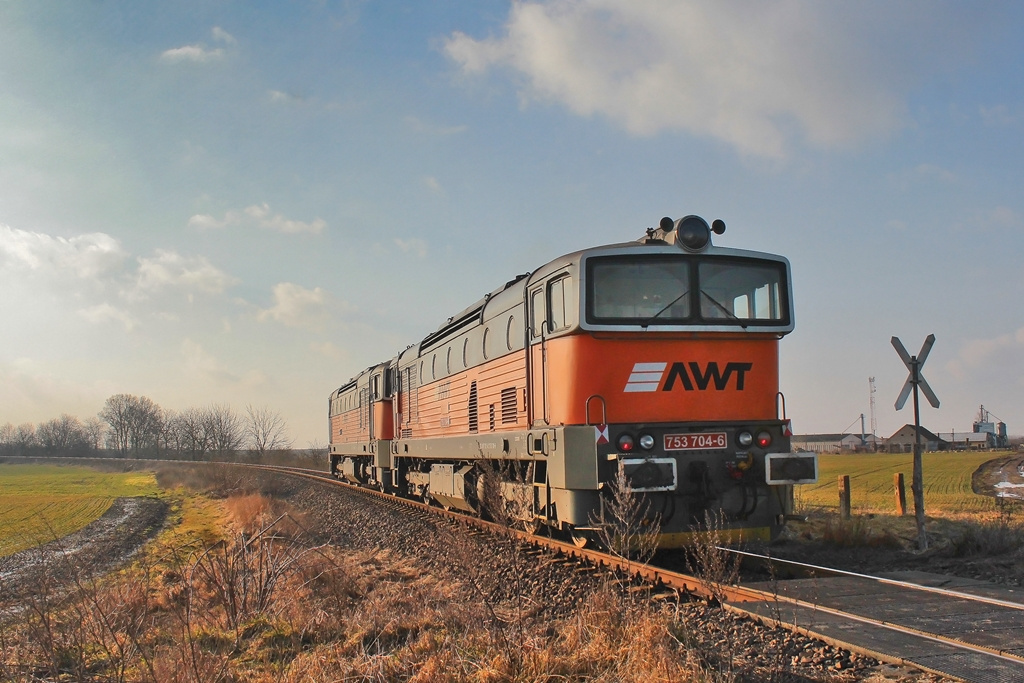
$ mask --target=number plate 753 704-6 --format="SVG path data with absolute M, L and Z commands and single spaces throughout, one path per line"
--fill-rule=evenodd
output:
M 723 432 L 708 433 L 668 434 L 664 435 L 664 447 L 665 451 L 692 450 L 710 450 L 727 448 L 727 435 Z

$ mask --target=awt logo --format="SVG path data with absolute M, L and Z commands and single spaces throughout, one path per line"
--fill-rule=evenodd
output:
M 716 361 L 709 362 L 702 368 L 700 363 L 693 361 L 689 362 L 675 362 L 671 366 L 666 362 L 635 363 L 624 389 L 625 393 L 633 393 L 663 391 L 672 391 L 677 385 L 688 391 L 703 391 L 712 387 L 719 391 L 728 389 L 731 382 L 735 389 L 741 391 L 745 388 L 745 374 L 753 368 L 753 362 L 727 362 L 722 369 Z

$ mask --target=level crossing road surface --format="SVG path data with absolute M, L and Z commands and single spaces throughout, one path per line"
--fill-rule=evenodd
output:
M 886 573 L 873 577 L 854 575 L 834 576 L 745 584 L 751 588 L 777 593 L 780 599 L 733 604 L 730 608 L 746 612 L 762 620 L 794 624 L 802 632 L 847 649 L 884 660 L 902 662 L 932 672 L 976 683 L 1007 683 L 1024 681 L 1024 589 L 1001 586 L 991 583 L 915 571 Z

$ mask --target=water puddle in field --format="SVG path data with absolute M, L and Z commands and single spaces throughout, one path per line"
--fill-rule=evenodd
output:
M 162 525 L 167 505 L 155 499 L 135 498 L 118 498 L 101 517 L 80 530 L 60 539 L 56 539 L 0 559 L 0 601 L 7 600 L 28 590 L 33 592 L 41 582 L 54 591 L 58 586 L 87 578 L 128 558 Z
M 1024 482 L 1001 481 L 994 485 L 997 497 L 1021 499 L 1024 500 Z M 1017 466 L 1017 475 L 1024 480 L 1024 464 Z
M 1019 492 L 1008 490 L 1009 489 L 1020 489 L 1024 490 L 1024 483 L 1004 482 L 995 483 L 994 487 L 997 491 L 997 497 L 1013 498 L 1024 499 L 1024 491 Z

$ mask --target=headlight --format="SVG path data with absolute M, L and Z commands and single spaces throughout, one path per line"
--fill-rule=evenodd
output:
M 633 450 L 634 446 L 634 441 L 632 436 L 628 434 L 622 434 L 618 439 L 617 444 L 620 451 L 628 452 Z
M 654 437 L 649 434 L 642 434 L 639 438 L 639 443 L 640 447 L 644 450 L 650 451 L 654 447 L 655 441 Z
M 751 433 L 746 431 L 742 431 L 737 436 L 737 441 L 740 446 L 745 447 L 749 447 L 753 442 L 753 437 Z
M 760 431 L 757 436 L 757 445 L 761 448 L 766 448 L 772 444 L 772 438 L 770 433 L 766 431 Z
M 694 253 L 702 251 L 707 248 L 710 242 L 711 231 L 706 221 L 698 216 L 690 215 L 679 220 L 676 224 L 677 242 L 687 251 Z

